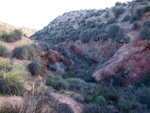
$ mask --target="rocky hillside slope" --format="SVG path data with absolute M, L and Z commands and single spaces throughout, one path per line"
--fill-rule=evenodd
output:
M 41 30 L 32 35 L 30 40 L 19 30 L 11 30 L 10 32 L 6 32 L 7 26 L 0 26 L 0 30 L 2 29 L 0 36 L 1 41 L 0 42 L 0 113 L 150 113 L 150 76 L 149 72 L 150 66 L 150 59 L 149 55 L 150 49 L 150 0 L 137 0 L 126 3 L 121 3 L 117 2 L 114 7 L 101 10 L 83 10 L 70 12 L 58 17 L 47 26 Z
M 53 49 L 57 49 L 63 53 L 65 49 L 67 54 L 81 57 L 96 64 L 98 68 L 93 72 L 93 76 L 98 82 L 102 80 L 107 76 L 119 73 L 120 68 L 125 69 L 129 74 L 131 78 L 127 81 L 133 81 L 128 83 L 128 84 L 139 78 L 144 77 L 148 73 L 150 65 L 145 63 L 144 61 L 149 61 L 148 56 L 143 58 L 142 56 L 145 52 L 146 49 L 149 42 L 142 41 L 145 40 L 149 40 L 150 34 L 150 4 L 149 0 L 137 0 L 126 3 L 121 3 L 117 2 L 113 8 L 107 8 L 103 10 L 87 10 L 73 11 L 68 13 L 62 14 L 64 15 L 58 17 L 51 22 L 45 27 L 41 30 L 31 36 L 31 38 L 39 41 L 43 41 L 47 42 L 51 45 Z M 135 58 L 135 56 L 139 56 L 139 58 Z M 141 49 L 143 46 L 146 48 Z M 119 59 L 123 59 L 120 62 Z M 140 58 L 142 60 L 139 62 Z M 124 78 L 126 82 L 126 77 Z M 117 61 L 114 60 L 117 59 Z M 129 64 L 126 63 L 129 62 Z

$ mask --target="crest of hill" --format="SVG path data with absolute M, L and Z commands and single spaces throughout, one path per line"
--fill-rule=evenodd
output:
M 103 9 L 98 10 L 96 9 L 90 10 L 86 10 L 72 11 L 59 16 L 48 24 L 48 25 L 41 30 L 32 35 L 31 38 L 36 40 L 50 42 L 48 43 L 57 44 L 63 42 L 69 39 L 70 40 L 84 39 L 84 37 L 89 40 L 90 38 L 94 38 L 94 40 L 98 40 L 96 38 L 99 36 L 104 39 L 109 37 L 108 35 L 108 31 L 110 27 L 110 26 L 115 24 L 119 26 L 122 30 L 122 31 L 129 30 L 131 29 L 133 25 L 132 24 L 136 22 L 140 19 L 141 15 L 136 13 L 141 13 L 136 10 L 141 9 L 147 6 L 148 6 L 149 8 L 150 4 L 149 0 L 136 0 L 129 2 L 125 3 L 121 3 L 117 2 L 116 5 L 110 8 Z M 122 40 L 127 39 L 130 35 L 131 34 L 126 34 Z M 86 36 L 86 32 L 90 32 Z M 129 38 L 132 39 L 132 37 Z
M 5 23 L 1 21 L 0 22 L 0 32 L 5 31 L 13 31 L 14 29 L 18 29 L 22 31 L 27 37 L 29 37 L 34 34 L 34 33 L 38 31 L 38 30 L 33 29 L 25 27 L 20 27 L 9 24 Z

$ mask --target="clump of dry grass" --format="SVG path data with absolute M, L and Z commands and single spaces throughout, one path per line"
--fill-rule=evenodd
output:
M 24 85 L 24 82 L 28 76 L 29 75 L 28 72 L 25 67 L 19 64 L 11 63 L 9 60 L 5 59 L 1 59 L 0 62 L 0 92 L 1 94 L 12 95 L 21 95 L 23 94 L 25 89 L 24 88 L 23 83 Z

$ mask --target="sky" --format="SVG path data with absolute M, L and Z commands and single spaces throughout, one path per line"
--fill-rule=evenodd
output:
M 22 26 L 35 29 L 41 29 L 45 26 L 49 24 L 49 22 L 56 18 L 57 16 L 61 15 L 66 12 L 77 10 L 92 9 L 104 9 L 104 8 L 113 6 L 117 1 L 121 2 L 130 1 L 128 0 L 0 0 L 0 20 L 6 23 L 18 26 Z

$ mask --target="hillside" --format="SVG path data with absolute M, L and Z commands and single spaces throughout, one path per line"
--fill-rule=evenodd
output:
M 150 113 L 150 53 L 150 0 L 135 0 L 125 3 L 117 2 L 114 7 L 98 10 L 95 9 L 91 10 L 82 10 L 65 13 L 52 21 L 45 27 L 41 30 L 38 31 L 29 38 L 25 36 L 23 30 L 19 30 L 7 24 L 0 23 L 0 32 L 1 30 L 0 38 L 1 42 L 0 43 L 0 113 Z
M 133 59 L 127 59 L 130 54 L 135 54 L 139 49 L 139 54 L 141 54 L 140 46 L 144 45 L 146 50 L 146 45 L 150 42 L 145 42 L 141 40 L 149 40 L 150 33 L 149 28 L 150 24 L 149 19 L 150 21 L 150 1 L 146 0 L 137 1 L 139 0 L 126 3 L 116 3 L 114 7 L 101 10 L 89 10 L 73 11 L 68 13 L 64 13 L 63 15 L 58 17 L 51 22 L 45 27 L 41 30 L 31 36 L 31 39 L 35 39 L 35 40 L 48 42 L 48 43 L 52 48 L 57 50 L 63 54 L 68 54 L 67 57 L 74 59 L 72 55 L 78 56 L 87 60 L 93 62 L 94 65 L 98 65 L 96 70 L 101 69 L 101 67 L 106 67 L 100 72 L 94 72 L 93 75 L 99 82 L 102 78 L 103 74 L 109 75 L 114 74 L 118 74 L 119 68 L 123 68 L 127 71 L 131 71 L 131 69 L 133 74 L 129 73 L 130 76 L 135 75 L 131 80 L 140 78 L 142 73 L 144 76 L 149 71 L 148 67 L 150 66 L 149 63 L 147 68 L 145 68 L 145 63 L 144 59 L 140 55 L 136 60 L 133 56 Z M 111 70 L 107 68 L 107 64 L 111 62 L 112 65 L 117 64 L 113 61 L 118 57 L 122 57 L 123 54 L 123 59 L 127 60 L 116 61 L 118 66 L 114 69 Z M 143 59 L 139 64 L 136 63 L 137 59 Z M 150 59 L 145 57 L 145 61 L 149 61 Z M 130 63 L 126 64 L 128 62 L 133 62 L 133 67 Z M 135 53 L 134 50 L 130 51 L 135 46 Z M 120 63 L 125 61 L 125 64 Z M 115 59 L 111 61 L 111 58 Z M 132 47 L 130 48 L 127 50 L 128 47 Z M 124 54 L 127 55 L 128 56 L 124 56 Z M 102 66 L 105 65 L 106 61 L 106 66 Z M 143 64 L 142 66 L 142 62 L 144 62 Z M 140 72 L 139 74 L 136 72 Z
M 36 32 L 38 31 L 30 28 L 24 27 L 19 27 L 5 23 L 1 21 L 0 22 L 0 32 L 3 31 L 11 31 L 15 29 L 20 29 L 25 35 L 29 37 L 35 33 Z

